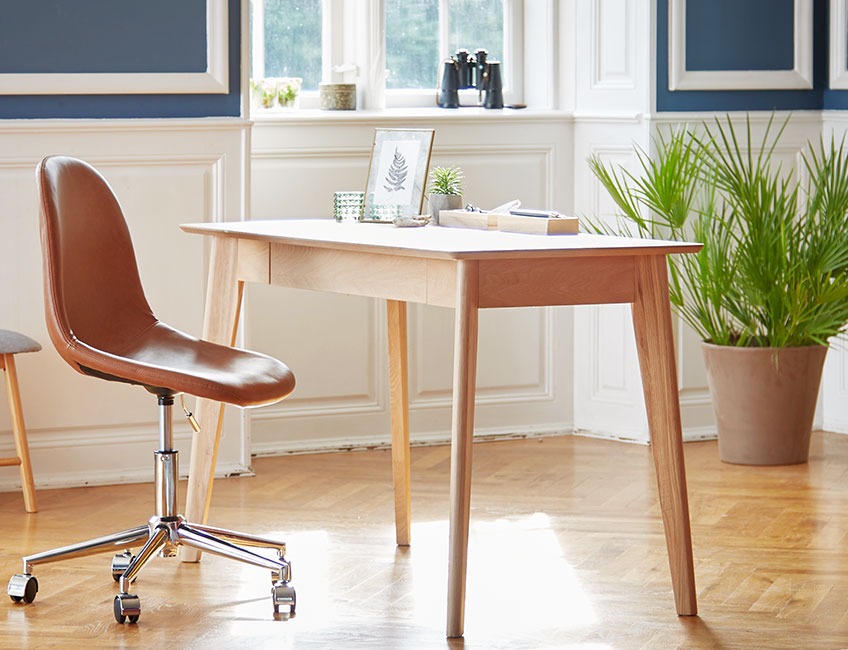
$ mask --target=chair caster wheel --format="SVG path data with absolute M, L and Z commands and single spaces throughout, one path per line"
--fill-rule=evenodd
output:
M 36 578 L 30 574 L 15 574 L 10 580 L 7 588 L 7 592 L 13 602 L 19 603 L 22 602 L 26 604 L 33 602 L 38 591 L 38 582 Z
M 136 595 L 128 594 L 119 594 L 115 596 L 113 603 L 113 608 L 115 619 L 118 623 L 123 624 L 128 618 L 130 623 L 136 623 L 140 615 L 140 600 Z
M 125 550 L 125 551 L 114 556 L 111 565 L 111 572 L 114 581 L 118 582 L 135 557 L 129 550 Z
M 277 583 L 272 586 L 272 596 L 275 614 L 280 614 L 280 607 L 289 607 L 289 614 L 294 616 L 296 605 L 296 593 L 294 588 L 285 583 Z

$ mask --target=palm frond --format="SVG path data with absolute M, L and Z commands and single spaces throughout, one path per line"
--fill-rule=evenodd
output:
M 703 125 L 699 133 L 681 128 L 655 137 L 653 155 L 636 148 L 639 174 L 605 165 L 597 156 L 589 160 L 590 168 L 621 211 L 622 220 L 612 225 L 608 223 L 595 231 L 630 235 L 634 224 L 638 236 L 703 242 L 703 249 L 695 255 L 669 256 L 669 289 L 673 308 L 705 340 L 724 345 L 794 346 L 825 343 L 845 330 L 848 322 L 848 158 L 845 140 L 821 139 L 802 153 L 807 180 L 803 186 L 794 172 L 784 170 L 775 158 L 778 144 L 790 120 L 789 116 L 778 125 L 773 114 L 756 141 L 749 117 L 741 131 L 728 116 Z M 598 228 L 598 222 L 589 218 L 590 227 Z

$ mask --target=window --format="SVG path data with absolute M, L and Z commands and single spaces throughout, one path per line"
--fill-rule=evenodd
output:
M 348 82 L 356 80 L 366 108 L 409 106 L 434 106 L 444 60 L 461 48 L 473 53 L 479 49 L 487 50 L 489 60 L 501 60 L 506 101 L 520 101 L 520 56 L 509 55 L 521 51 L 521 21 L 516 19 L 524 0 L 251 0 L 251 78 L 296 76 L 303 78 L 302 107 L 317 107 L 317 88 L 320 81 Z M 477 93 L 472 90 L 464 93 L 461 100 L 462 105 L 476 105 Z
M 252 0 L 250 4 L 252 35 L 251 78 L 280 77 L 302 77 L 304 89 L 317 90 L 322 74 L 320 47 L 322 39 L 322 0 Z

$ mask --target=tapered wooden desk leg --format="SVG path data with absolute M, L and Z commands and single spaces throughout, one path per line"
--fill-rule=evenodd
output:
M 216 343 L 234 346 L 244 283 L 237 281 L 236 268 L 238 257 L 238 240 L 229 238 L 213 237 L 212 242 L 202 338 Z M 185 516 L 190 522 L 205 523 L 209 513 L 216 462 L 223 422 L 224 406 L 220 403 L 205 399 L 198 399 L 195 406 L 195 416 L 200 426 L 200 432 L 193 435 L 186 501 Z M 200 552 L 186 547 L 180 547 L 180 559 L 184 562 L 197 562 L 200 558 Z
M 17 458 L 20 459 L 20 472 L 25 509 L 30 513 L 37 512 L 38 507 L 29 452 L 23 413 L 21 402 L 14 355 L 8 354 L 2 357 L 3 363 L 0 368 L 5 367 L 6 381 L 13 435 Z
M 411 541 L 411 487 L 409 429 L 408 384 L 407 309 L 407 304 L 401 301 L 387 300 L 390 401 L 392 434 L 392 464 L 395 505 L 396 543 L 401 546 L 408 546 Z
M 636 257 L 636 297 L 633 307 L 633 319 L 639 358 L 661 509 L 664 526 L 677 613 L 681 615 L 697 615 L 697 602 L 680 415 L 671 318 L 668 292 L 666 260 L 664 256 Z
M 451 461 L 450 492 L 450 515 L 447 620 L 447 637 L 462 637 L 464 630 L 464 614 L 471 491 L 472 455 L 476 384 L 476 371 L 478 324 L 478 263 L 474 261 L 459 261 L 457 273 L 457 292 L 455 321 Z

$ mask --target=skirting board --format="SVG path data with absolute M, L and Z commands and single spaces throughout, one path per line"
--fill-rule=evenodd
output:
M 39 475 L 36 468 L 36 485 L 38 489 L 49 489 L 101 485 L 110 485 L 152 482 L 152 450 L 150 467 L 125 470 L 110 470 L 56 473 L 49 476 Z M 359 439 L 354 445 L 342 438 L 327 439 L 317 446 L 306 442 L 294 443 L 283 448 L 268 443 L 254 446 L 251 454 L 256 457 L 326 453 L 391 448 L 385 436 L 376 437 L 366 440 Z M 488 429 L 475 434 L 475 442 L 499 441 L 572 435 L 639 444 L 647 444 L 644 440 L 602 432 L 556 427 L 535 427 L 521 431 Z M 450 444 L 450 432 L 442 431 L 415 436 L 411 443 L 413 447 Z M 9 492 L 21 490 L 17 467 L 3 468 L 0 478 L 0 492 Z M 223 463 L 216 468 L 215 478 L 223 478 L 255 475 L 251 469 L 234 463 Z M 716 439 L 715 429 L 702 427 L 683 430 L 684 443 Z M 180 478 L 185 479 L 188 465 L 188 453 L 185 451 Z M 11 452 L 0 447 L 0 455 Z
M 284 448 L 270 444 L 256 445 L 252 447 L 252 455 L 256 457 L 324 453 L 372 449 L 389 449 L 391 444 L 384 435 L 366 440 L 360 439 L 353 445 L 341 438 L 327 439 L 320 445 L 301 443 L 289 445 Z M 645 440 L 603 432 L 561 427 L 535 427 L 527 430 L 503 430 L 487 429 L 474 434 L 474 442 L 481 442 L 511 440 L 571 435 L 623 442 L 646 444 Z M 445 431 L 413 436 L 410 446 L 433 446 L 450 444 L 450 433 Z M 716 431 L 712 428 L 692 428 L 683 431 L 683 442 L 693 442 L 716 439 Z
M 345 451 L 379 449 L 389 449 L 391 444 L 387 435 L 364 438 L 359 437 L 355 445 L 343 438 L 326 438 L 318 445 L 304 441 L 289 444 L 284 447 L 270 443 L 252 446 L 252 455 L 257 457 L 322 453 Z M 539 426 L 520 431 L 513 429 L 489 429 L 479 430 L 474 436 L 474 442 L 502 440 L 513 440 L 536 437 L 547 437 L 573 434 L 573 428 L 555 426 L 547 427 Z M 411 446 L 433 446 L 450 444 L 450 431 L 436 431 L 411 436 Z
M 600 432 L 582 429 L 574 430 L 574 435 L 586 437 L 645 445 L 649 444 L 649 441 L 641 437 L 632 437 L 625 435 L 620 435 L 608 432 Z M 695 442 L 718 439 L 715 429 L 711 427 L 690 427 L 683 430 L 683 443 Z
M 52 489 L 76 487 L 138 483 L 152 483 L 154 478 L 154 451 L 158 446 L 155 430 L 145 427 L 114 429 L 109 436 L 121 443 L 105 443 L 103 437 L 62 432 L 40 432 L 40 436 L 30 438 L 30 450 L 36 489 Z M 175 426 L 174 438 L 175 446 L 179 452 L 180 478 L 187 478 L 192 433 L 181 423 Z M 252 474 L 252 470 L 236 460 L 221 460 L 216 468 L 215 477 L 219 478 Z M 19 470 L 17 466 L 0 468 L 0 492 L 17 491 L 21 487 Z M 88 457 L 88 463 L 70 462 L 63 463 L 70 468 L 64 471 L 61 459 L 67 460 L 75 454 L 80 454 Z M 14 456 L 14 450 L 8 443 L 0 447 L 0 456 Z M 117 456 L 134 461 L 120 463 L 121 467 L 114 467 L 113 459 Z M 53 468 L 48 474 L 44 467 Z
M 151 468 L 143 469 L 139 468 L 126 471 L 115 470 L 70 472 L 48 476 L 40 476 L 36 474 L 35 481 L 37 490 L 128 484 L 153 484 L 153 459 L 151 451 Z M 215 473 L 215 479 L 255 475 L 253 471 L 238 465 L 228 463 L 218 466 Z M 0 492 L 10 492 L 19 491 L 21 487 L 17 467 L 10 467 L 3 473 L 8 475 L 0 478 Z M 188 459 L 186 454 L 184 471 L 180 471 L 180 480 L 187 479 Z M 180 496 L 184 497 L 184 486 L 179 491 Z

